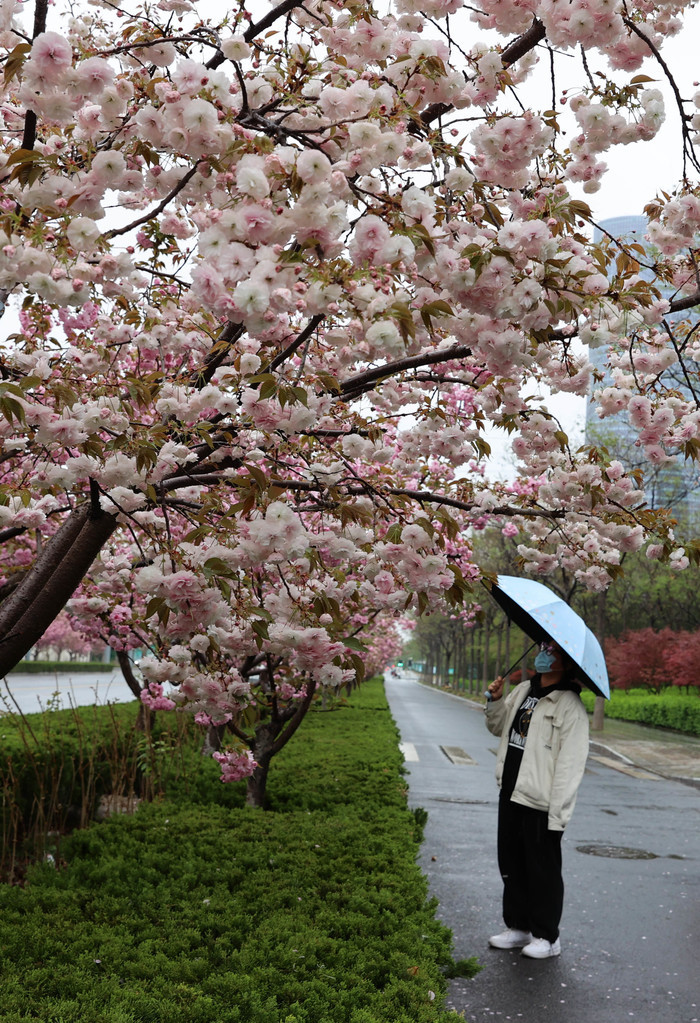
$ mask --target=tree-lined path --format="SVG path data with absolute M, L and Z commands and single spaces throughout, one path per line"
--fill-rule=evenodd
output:
M 418 684 L 405 676 L 387 680 L 387 692 L 407 758 L 410 805 L 429 811 L 421 860 L 440 905 L 439 915 L 455 933 L 455 958 L 477 955 L 485 969 L 473 980 L 452 981 L 449 1002 L 472 1023 L 493 1018 L 558 1023 L 566 1018 L 581 1023 L 695 1023 L 700 1017 L 697 983 L 698 792 L 695 788 L 640 772 L 624 774 L 591 759 L 564 842 L 565 901 L 561 959 L 533 962 L 515 953 L 488 949 L 487 937 L 500 929 L 501 884 L 496 862 L 497 791 L 494 775 L 496 740 L 485 729 L 482 712 L 465 701 Z M 650 854 L 650 859 L 611 858 L 580 851 L 585 846 L 612 851 L 632 848 Z

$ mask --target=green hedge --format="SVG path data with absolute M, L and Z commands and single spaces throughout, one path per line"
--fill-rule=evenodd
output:
M 107 663 L 100 661 L 63 661 L 32 660 L 28 661 L 21 661 L 11 670 L 10 675 L 18 673 L 30 674 L 47 673 L 64 673 L 111 672 L 119 666 L 115 662 Z
M 45 864 L 30 871 L 27 886 L 0 888 L 0 973 L 3 978 L 0 1023 L 19 1023 L 31 1019 L 54 1023 L 311 1023 L 457 1023 L 462 1018 L 444 1010 L 445 974 L 451 970 L 450 933 L 437 921 L 416 856 L 420 834 L 419 818 L 407 809 L 397 734 L 379 683 L 367 683 L 342 710 L 310 713 L 292 742 L 273 763 L 269 782 L 270 812 L 243 806 L 244 784 L 221 786 L 212 761 L 205 761 L 190 794 L 140 807 L 133 817 L 114 818 L 73 835 L 63 849 L 66 864 L 61 870 Z
M 609 718 L 636 722 L 651 726 L 667 728 L 693 735 L 700 736 L 700 697 L 695 691 L 688 694 L 674 688 L 667 688 L 656 694 L 642 690 L 632 690 L 628 691 L 612 690 L 610 699 L 605 703 L 605 715 Z M 581 696 L 588 710 L 592 711 L 595 700 L 594 693 L 584 690 Z
M 201 734 L 189 717 L 161 713 L 147 734 L 135 728 L 139 707 L 136 700 L 127 704 L 112 704 L 102 707 L 81 707 L 23 715 L 7 714 L 0 716 L 0 832 L 3 838 L 0 850 L 0 880 L 20 878 L 27 863 L 48 851 L 56 855 L 63 834 L 92 820 L 102 795 L 113 794 L 151 798 L 166 791 L 171 782 L 176 793 L 201 783 Z

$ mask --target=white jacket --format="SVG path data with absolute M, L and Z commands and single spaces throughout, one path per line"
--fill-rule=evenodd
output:
M 570 690 L 554 690 L 541 698 L 534 709 L 514 790 L 511 799 L 518 804 L 548 812 L 548 829 L 562 832 L 572 815 L 579 786 L 584 773 L 589 747 L 589 727 L 587 713 L 578 694 Z M 488 703 L 486 707 L 486 721 L 489 731 L 501 737 L 497 756 L 496 777 L 500 787 L 511 726 L 517 711 L 530 689 L 530 681 L 525 681 L 512 690 L 507 697 Z

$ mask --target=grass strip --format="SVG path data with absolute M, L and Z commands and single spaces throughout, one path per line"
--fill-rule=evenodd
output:
M 407 807 L 397 735 L 380 683 L 372 682 L 353 695 L 348 707 L 309 714 L 298 736 L 275 762 L 269 779 L 270 812 L 244 807 L 242 785 L 220 785 L 214 763 L 202 761 L 199 783 L 160 803 L 142 805 L 134 816 L 114 818 L 74 834 L 63 847 L 66 863 L 59 869 L 46 863 L 29 872 L 26 886 L 0 888 L 0 1022 L 13 1023 L 33 1019 L 48 1023 L 323 1023 L 454 1023 L 462 1017 L 444 1011 L 445 973 L 451 971 L 451 934 L 435 917 L 435 904 L 415 860 L 421 827 Z

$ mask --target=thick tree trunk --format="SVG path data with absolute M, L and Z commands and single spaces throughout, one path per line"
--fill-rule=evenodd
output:
M 0 677 L 5 676 L 28 652 L 58 615 L 84 577 L 98 554 L 117 526 L 117 519 L 87 504 L 72 512 L 58 531 L 45 545 L 32 567 L 19 585 L 0 607 Z
M 258 808 L 264 808 L 265 803 L 267 779 L 271 760 L 288 742 L 301 724 L 312 702 L 316 688 L 316 681 L 308 680 L 306 696 L 300 702 L 292 716 L 282 720 L 278 719 L 259 724 L 256 730 L 251 749 L 258 766 L 254 772 L 247 780 L 246 804 Z
M 155 712 L 140 702 L 140 696 L 142 689 L 133 671 L 131 661 L 126 651 L 117 651 L 117 659 L 124 678 L 132 693 L 139 702 L 139 708 L 135 727 L 136 731 L 149 732 L 152 728 L 155 721 Z
M 256 808 L 263 809 L 265 803 L 267 779 L 270 765 L 270 756 L 262 760 L 258 760 L 258 765 L 253 774 L 247 780 L 246 805 Z

